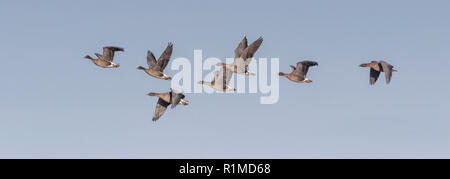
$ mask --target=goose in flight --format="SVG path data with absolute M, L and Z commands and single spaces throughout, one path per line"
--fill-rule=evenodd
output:
M 217 66 L 222 66 L 231 70 L 236 73 L 255 76 L 255 74 L 248 71 L 248 66 L 250 63 L 255 53 L 261 45 L 263 41 L 263 37 L 259 37 L 258 39 L 248 46 L 247 43 L 247 39 L 245 36 L 233 53 L 235 53 L 234 61 L 232 64 L 218 63 Z
M 111 46 L 106 46 L 108 47 L 103 47 L 103 53 L 102 55 L 97 53 L 94 54 L 97 56 L 97 59 L 95 59 L 87 55 L 83 58 L 89 59 L 95 64 L 98 66 L 105 68 L 116 68 L 120 66 L 121 65 L 113 63 L 113 61 L 114 55 L 116 51 L 124 51 L 124 49 L 119 47 Z
M 286 74 L 282 72 L 279 73 L 280 76 L 284 76 L 288 78 L 289 80 L 300 83 L 303 82 L 307 83 L 311 83 L 313 81 L 309 79 L 308 79 L 306 75 L 307 75 L 309 68 L 309 67 L 318 65 L 318 63 L 314 61 L 300 61 L 302 62 L 298 62 L 296 67 L 295 67 L 292 65 L 289 66 L 294 70 L 291 73 L 287 74 Z
M 169 43 L 165 50 L 159 58 L 158 62 L 152 52 L 150 51 L 147 52 L 147 63 L 149 68 L 148 69 L 144 67 L 140 66 L 136 68 L 139 70 L 144 70 L 148 75 L 161 79 L 167 80 L 171 80 L 171 77 L 163 73 L 164 70 L 168 64 L 173 50 L 173 44 Z
M 392 76 L 392 72 L 396 72 L 396 71 L 392 65 L 384 61 L 372 61 L 369 63 L 365 63 L 360 65 L 360 67 L 370 67 L 370 84 L 373 85 L 375 84 L 380 74 L 380 72 L 384 72 L 387 85 L 388 84 L 389 84 L 391 80 Z
M 165 112 L 168 106 L 171 105 L 171 108 L 175 108 L 177 104 L 187 105 L 190 103 L 189 102 L 185 100 L 184 101 L 185 95 L 183 94 L 175 91 L 172 88 L 170 92 L 162 93 L 148 93 L 148 96 L 155 96 L 159 97 L 158 101 L 155 108 L 152 121 L 155 121 L 159 119 Z
M 232 77 L 233 73 L 234 72 L 226 68 L 221 68 L 221 70 L 217 71 L 214 72 L 214 78 L 211 82 L 199 81 L 198 83 L 203 85 L 207 85 L 211 87 L 217 91 L 235 91 L 237 90 L 233 88 L 228 85 L 228 84 Z

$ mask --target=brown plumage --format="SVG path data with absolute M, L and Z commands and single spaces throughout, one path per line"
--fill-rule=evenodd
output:
M 210 82 L 203 81 L 199 81 L 198 84 L 207 85 L 213 88 L 214 90 L 219 91 L 235 91 L 237 90 L 228 85 L 232 77 L 233 73 L 234 72 L 228 69 L 229 68 L 222 67 L 221 70 L 217 71 L 214 72 L 214 79 Z
M 318 63 L 314 61 L 300 61 L 302 62 L 298 62 L 296 67 L 295 67 L 291 65 L 290 67 L 291 67 L 293 71 L 291 73 L 287 74 L 286 74 L 282 72 L 279 73 L 280 76 L 284 76 L 288 78 L 289 80 L 300 83 L 303 82 L 307 83 L 311 83 L 313 81 L 309 79 L 308 79 L 306 75 L 307 75 L 309 68 L 309 67 L 318 65 Z
M 384 61 L 372 61 L 369 63 L 365 63 L 360 65 L 360 67 L 370 67 L 370 79 L 369 83 L 372 85 L 374 85 L 379 77 L 380 73 L 380 72 L 384 72 L 385 74 L 386 83 L 389 84 L 391 80 L 392 76 L 392 72 L 396 72 L 398 70 L 395 70 L 393 66 L 388 63 Z
M 150 51 L 147 52 L 147 60 L 148 68 L 147 68 L 140 66 L 137 67 L 138 70 L 142 70 L 146 72 L 147 74 L 156 78 L 168 80 L 171 80 L 171 77 L 163 73 L 164 70 L 168 64 L 173 50 L 173 44 L 169 43 L 165 50 L 159 58 L 157 62 L 156 59 L 152 52 Z
M 95 64 L 103 68 L 116 68 L 120 66 L 121 65 L 113 63 L 114 55 L 116 51 L 124 51 L 124 49 L 119 47 L 111 46 L 106 46 L 108 47 L 103 47 L 103 54 L 101 55 L 97 53 L 94 54 L 97 56 L 97 59 L 95 59 L 87 55 L 83 58 L 89 59 Z
M 150 96 L 155 96 L 159 97 L 158 101 L 156 105 L 152 120 L 155 121 L 159 119 L 165 112 L 168 106 L 171 104 L 171 108 L 175 108 L 177 104 L 187 105 L 190 103 L 189 102 L 185 100 L 184 101 L 185 95 L 181 93 L 176 92 L 172 88 L 170 92 L 162 93 L 154 93 L 152 92 L 147 94 Z
M 256 74 L 249 72 L 248 71 L 248 66 L 250 63 L 254 55 L 261 45 L 263 41 L 263 37 L 259 37 L 258 39 L 248 46 L 247 43 L 247 39 L 245 36 L 234 51 L 235 53 L 234 62 L 231 64 L 219 63 L 216 65 L 221 66 L 222 66 L 231 70 L 236 73 L 241 74 L 250 75 L 254 76 Z

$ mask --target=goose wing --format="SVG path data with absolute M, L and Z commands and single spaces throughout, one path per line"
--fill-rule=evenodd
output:
M 317 62 L 313 61 L 304 61 L 302 62 L 303 66 L 304 74 L 306 76 L 309 70 L 309 67 L 313 66 L 317 66 L 318 64 Z
M 171 108 L 175 108 L 177 104 L 178 105 L 180 103 L 181 99 L 184 99 L 185 97 L 185 95 L 181 93 L 179 93 L 176 91 L 172 89 L 171 90 Z
M 292 65 L 289 66 L 291 67 L 293 71 L 296 70 L 296 67 Z
M 159 58 L 157 62 L 157 65 L 154 66 L 154 69 L 162 72 L 165 69 L 169 62 L 173 49 L 173 44 L 171 43 L 169 43 L 165 50 Z
M 156 65 L 157 62 L 155 57 L 153 53 L 151 51 L 147 51 L 147 63 L 149 67 L 150 68 Z
M 375 84 L 380 74 L 380 71 L 378 71 L 372 68 L 370 68 L 370 84 L 373 85 Z
M 296 66 L 292 73 L 293 74 L 297 76 L 303 77 L 305 76 L 304 71 L 304 66 L 302 62 L 298 62 L 296 65 Z
M 263 41 L 263 39 L 264 38 L 260 37 L 259 38 L 247 47 L 243 52 L 240 57 L 244 60 L 246 65 L 249 65 L 254 55 L 261 45 Z
M 223 72 L 224 73 L 220 73 L 224 75 L 224 85 L 228 85 L 228 84 L 230 81 L 232 77 L 233 73 L 234 72 L 230 70 L 225 68 L 222 68 Z
M 235 50 L 234 53 L 235 51 L 235 59 L 241 57 L 242 54 L 247 47 L 248 46 L 247 43 L 247 39 L 245 36 L 241 42 L 240 42 L 238 46 Z
M 216 84 L 215 83 L 219 78 L 219 71 L 214 71 L 214 76 L 211 82 L 212 84 Z
M 301 61 L 303 62 L 298 62 L 296 67 L 294 71 L 293 72 L 295 75 L 305 78 L 307 74 L 308 73 L 309 67 L 313 66 L 317 66 L 318 64 L 317 62 L 311 61 Z
M 103 52 L 102 59 L 108 61 L 112 62 L 113 60 L 115 51 L 124 51 L 124 49 L 119 47 L 112 46 L 108 46 L 103 48 Z
M 222 89 L 226 89 L 225 88 L 228 84 L 231 79 L 233 73 L 234 72 L 225 68 L 221 68 L 221 70 L 217 71 L 214 72 L 215 76 L 215 77 L 214 81 L 218 88 Z
M 155 121 L 159 119 L 165 112 L 169 103 L 160 98 L 159 98 L 157 103 L 155 109 L 153 116 L 153 119 L 151 120 Z
M 386 83 L 389 84 L 391 80 L 393 70 L 393 66 L 388 63 L 384 61 L 380 61 L 381 66 L 383 71 L 384 71 L 386 80 Z

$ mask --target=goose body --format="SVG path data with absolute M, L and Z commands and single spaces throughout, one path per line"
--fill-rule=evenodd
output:
M 396 72 L 396 71 L 392 65 L 384 61 L 372 61 L 369 63 L 364 63 L 359 66 L 362 67 L 370 67 L 370 82 L 369 80 L 370 85 L 374 85 L 378 79 L 381 72 L 384 72 L 385 76 L 386 82 L 388 85 L 390 83 L 392 76 L 392 72 Z
M 167 65 L 170 59 L 173 49 L 173 44 L 169 43 L 162 55 L 159 57 L 158 62 L 152 52 L 150 51 L 147 52 L 147 60 L 148 68 L 143 67 L 141 66 L 137 67 L 138 70 L 142 70 L 149 75 L 156 78 L 161 79 L 167 80 L 171 80 L 171 77 L 163 73 L 163 72 Z
M 101 55 L 97 53 L 94 54 L 98 57 L 96 59 L 91 57 L 88 55 L 85 56 L 86 59 L 89 59 L 96 65 L 103 68 L 115 68 L 120 67 L 120 65 L 113 62 L 115 52 L 118 51 L 124 51 L 124 49 L 119 47 L 110 46 L 104 47 L 103 48 L 103 54 Z
M 232 71 L 227 68 L 221 68 L 221 70 L 217 71 L 214 72 L 214 78 L 211 82 L 201 81 L 198 82 L 199 84 L 211 86 L 210 87 L 217 91 L 235 91 L 235 89 L 228 85 L 229 81 L 230 81 L 233 74 L 233 71 Z
M 292 72 L 288 74 L 281 72 L 279 74 L 280 76 L 284 76 L 290 80 L 294 82 L 301 83 L 310 83 L 313 81 L 309 79 L 308 80 L 307 75 L 310 66 L 317 66 L 318 64 L 317 62 L 313 61 L 300 61 L 302 62 L 298 62 L 296 67 L 295 67 L 291 65 L 290 67 L 292 68 Z
M 158 101 L 156 105 L 152 120 L 155 121 L 159 119 L 165 112 L 168 106 L 171 105 L 171 108 L 175 108 L 178 104 L 187 105 L 189 104 L 189 101 L 184 100 L 185 96 L 184 94 L 180 93 L 177 92 L 171 89 L 171 91 L 170 92 L 162 93 L 148 93 L 148 96 L 155 96 L 159 97 Z
M 263 42 L 263 38 L 259 37 L 258 39 L 248 46 L 246 37 L 244 37 L 237 47 L 234 52 L 235 52 L 234 62 L 231 64 L 218 63 L 217 65 L 220 66 L 224 66 L 222 67 L 227 68 L 230 70 L 235 73 L 254 76 L 255 74 L 248 71 L 248 66 L 250 63 L 254 55 Z

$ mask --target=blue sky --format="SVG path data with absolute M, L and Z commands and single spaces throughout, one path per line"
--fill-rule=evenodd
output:
M 0 98 L 0 158 L 283 158 L 450 158 L 449 108 L 450 104 L 450 20 L 450 2 L 446 1 L 264 1 L 117 1 L 46 1 L 1 1 L 0 6 L 0 57 L 1 61 L 0 72 L 1 89 Z M 149 91 L 162 92 L 169 90 L 170 82 L 149 77 L 135 67 L 145 64 L 146 50 L 152 50 L 158 57 L 169 41 L 174 43 L 173 58 L 182 57 L 193 59 L 193 49 L 202 49 L 204 57 L 231 57 L 236 46 L 245 34 L 251 42 L 261 35 L 265 40 L 254 57 L 280 58 L 280 71 L 289 72 L 289 66 L 301 60 L 317 60 L 320 65 L 309 70 L 309 76 L 314 82 L 309 84 L 296 84 L 284 78 L 280 78 L 280 100 L 274 105 L 259 105 L 260 94 L 188 94 L 186 99 L 192 104 L 170 110 L 155 124 L 151 119 L 157 99 L 146 95 Z M 106 45 L 117 45 L 125 48 L 125 52 L 116 55 L 116 61 L 122 66 L 117 69 L 101 69 L 82 57 L 99 51 Z M 383 75 L 375 86 L 369 86 L 369 69 L 359 68 L 359 64 L 372 60 L 386 60 L 397 68 L 390 85 L 385 85 Z M 166 70 L 167 74 L 174 75 L 177 71 Z

